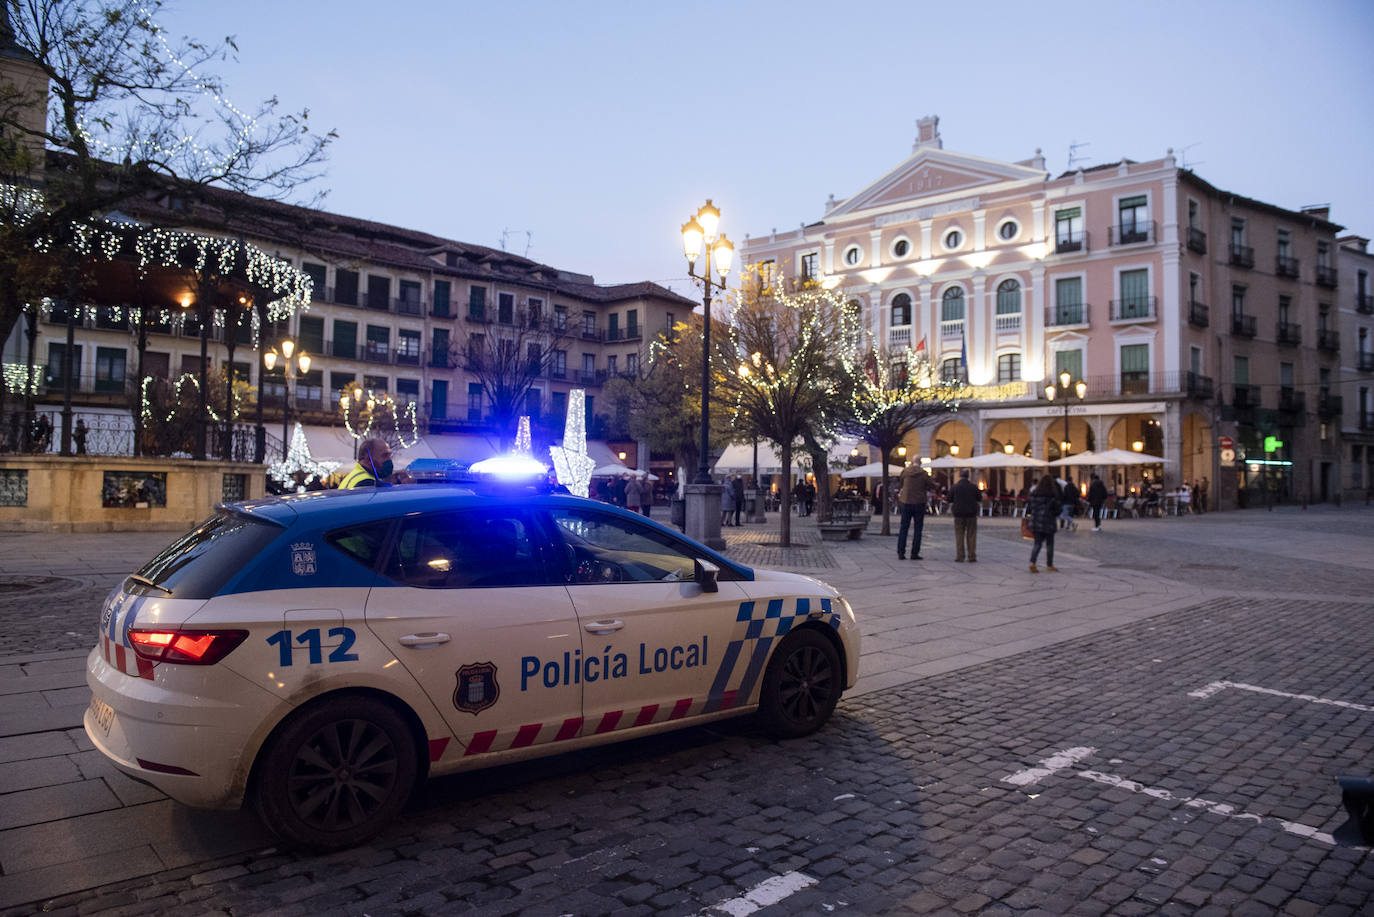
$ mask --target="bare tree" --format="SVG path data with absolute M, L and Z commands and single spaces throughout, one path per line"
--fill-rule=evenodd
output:
M 518 417 L 534 384 L 541 376 L 567 377 L 566 359 L 569 336 L 566 326 L 532 316 L 518 316 L 514 324 L 499 323 L 469 324 L 469 330 L 454 361 L 478 380 L 488 406 L 490 419 L 495 427 L 503 450 L 514 440 Z
M 930 361 L 907 350 L 868 349 L 861 360 L 850 363 L 851 379 L 847 418 L 840 423 L 842 429 L 879 450 L 881 463 L 882 509 L 882 535 L 890 534 L 889 494 L 891 485 L 888 470 L 892 452 L 899 447 L 908 434 L 935 418 L 957 409 L 963 388 L 961 383 L 938 378 Z

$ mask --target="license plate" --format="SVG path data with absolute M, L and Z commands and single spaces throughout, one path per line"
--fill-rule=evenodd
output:
M 103 737 L 107 737 L 115 716 L 115 710 L 108 704 L 93 696 L 90 703 L 90 708 L 94 725 Z

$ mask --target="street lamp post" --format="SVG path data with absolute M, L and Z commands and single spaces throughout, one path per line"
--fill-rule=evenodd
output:
M 1061 458 L 1067 456 L 1070 444 L 1069 433 L 1069 396 L 1072 391 L 1080 402 L 1084 400 L 1087 392 L 1087 384 L 1082 379 L 1073 384 L 1072 374 L 1067 371 L 1062 371 L 1059 376 L 1060 384 L 1058 388 L 1052 383 L 1045 387 L 1045 394 L 1047 399 L 1052 402 L 1058 397 L 1062 395 L 1064 407 L 1064 436 L 1061 442 Z
M 295 356 L 294 364 L 299 370 L 299 374 L 303 376 L 308 373 L 311 362 L 311 356 L 303 351 L 295 354 L 295 342 L 286 337 L 280 343 L 285 382 L 285 389 L 283 401 L 283 438 L 282 455 L 284 462 L 287 458 L 289 447 L 289 421 L 291 382 L 293 375 L 293 352 Z M 271 348 L 263 354 L 264 365 L 269 372 L 273 370 L 279 358 L 276 348 Z
M 689 264 L 689 275 L 700 282 L 703 288 L 703 334 L 699 463 L 697 475 L 687 488 L 686 533 L 713 548 L 724 548 L 724 541 L 720 535 L 720 490 L 712 481 L 709 467 L 710 453 L 709 436 L 710 406 L 711 304 L 714 290 L 725 290 L 725 279 L 732 265 L 734 245 L 722 234 L 717 235 L 721 213 L 708 199 L 695 216 L 681 227 L 684 251 Z M 695 271 L 696 260 L 705 253 L 701 274 Z M 712 264 L 720 280 L 712 280 Z

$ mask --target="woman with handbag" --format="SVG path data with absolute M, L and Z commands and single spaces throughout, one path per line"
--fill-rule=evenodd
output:
M 1038 573 L 1037 560 L 1042 543 L 1046 545 L 1047 571 L 1057 572 L 1054 562 L 1054 543 L 1057 521 L 1061 509 L 1062 494 L 1053 476 L 1045 474 L 1031 493 L 1027 506 L 1026 516 L 1034 541 L 1028 570 L 1032 573 Z

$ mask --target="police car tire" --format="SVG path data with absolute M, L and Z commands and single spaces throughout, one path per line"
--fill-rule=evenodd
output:
M 797 738 L 814 732 L 828 720 L 838 701 L 843 685 L 839 653 L 829 639 L 813 629 L 805 628 L 788 635 L 774 653 L 766 669 L 762 685 L 759 712 L 761 723 L 765 731 L 778 738 Z
M 255 802 L 260 816 L 267 827 L 285 840 L 314 849 L 331 850 L 354 846 L 378 834 L 404 807 L 415 785 L 418 771 L 415 739 L 400 716 L 386 704 L 372 697 L 331 698 L 298 712 L 277 731 L 261 759 Z

